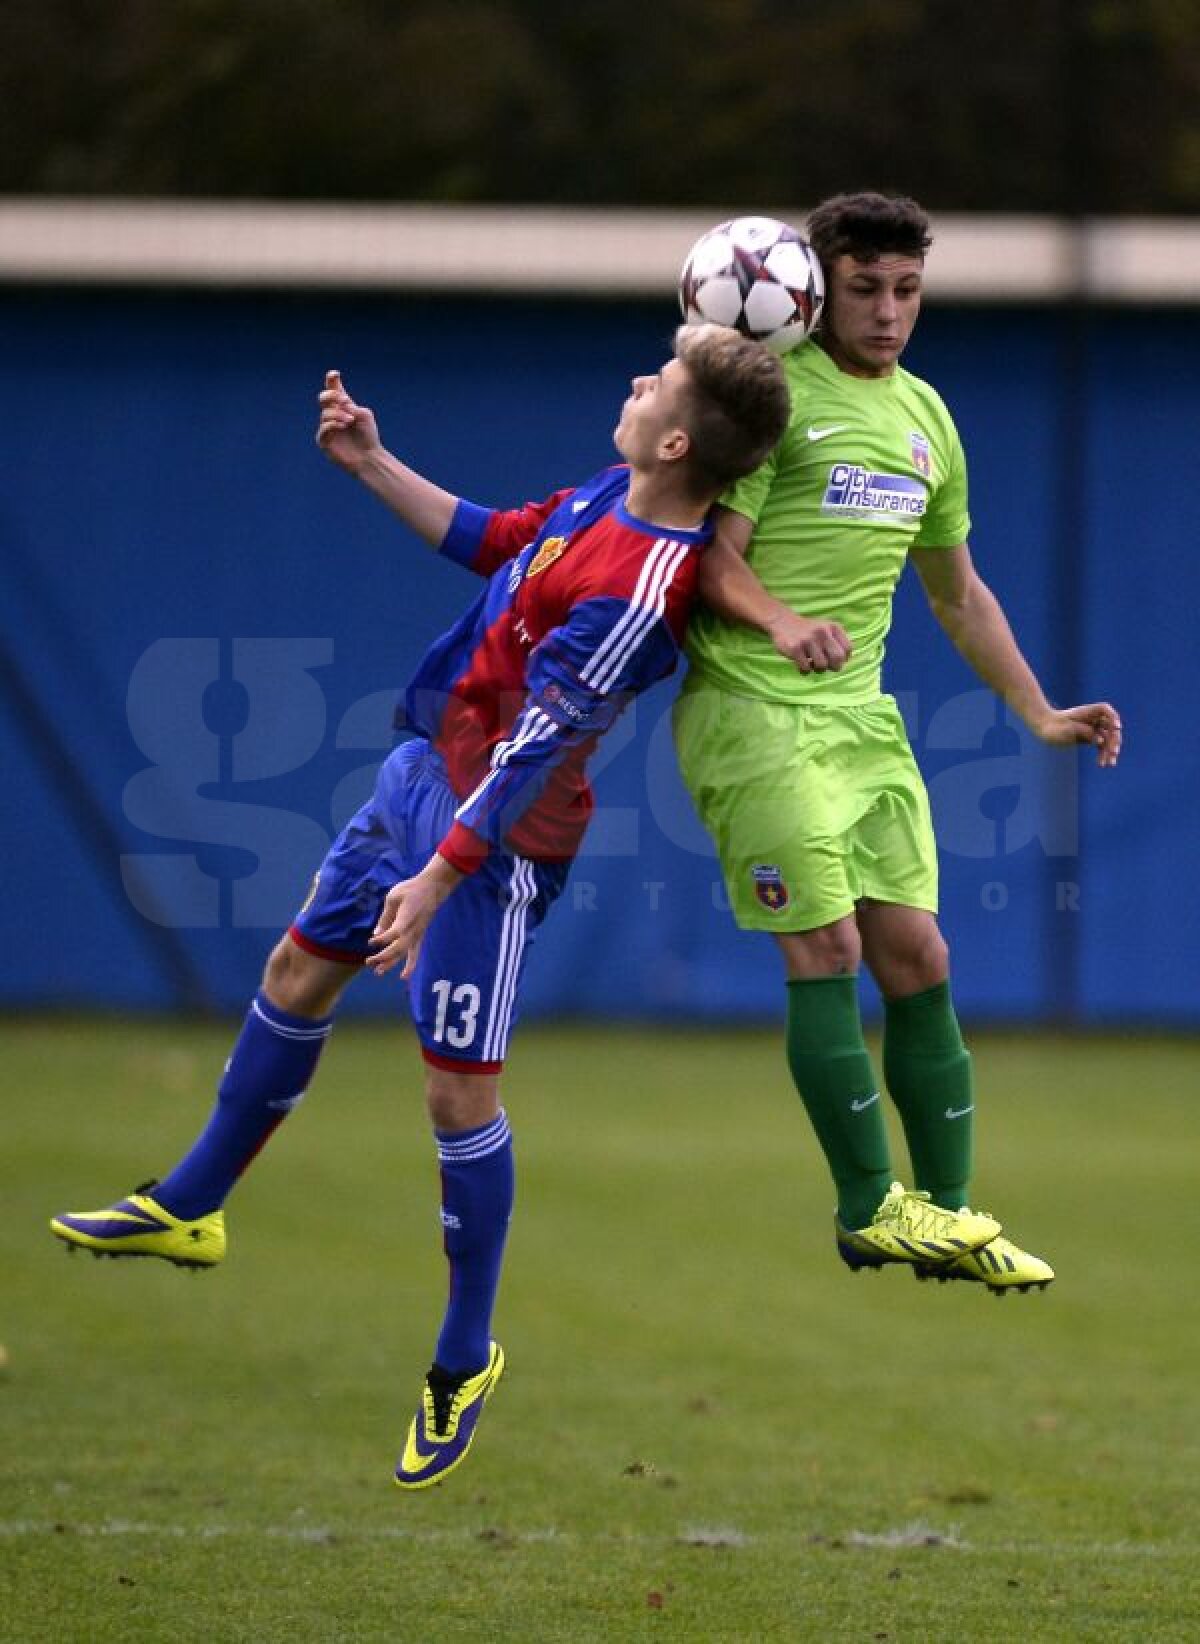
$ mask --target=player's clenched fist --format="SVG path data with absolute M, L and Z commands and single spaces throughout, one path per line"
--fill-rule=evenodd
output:
M 770 628 L 769 636 L 777 651 L 792 662 L 798 671 L 803 673 L 841 670 L 851 655 L 852 644 L 845 630 L 835 621 L 807 618 L 791 611 L 783 611 Z
M 356 403 L 345 389 L 338 370 L 330 370 L 325 374 L 324 386 L 317 397 L 320 409 L 316 438 L 318 445 L 330 459 L 351 473 L 357 473 L 366 459 L 382 447 L 373 411 Z

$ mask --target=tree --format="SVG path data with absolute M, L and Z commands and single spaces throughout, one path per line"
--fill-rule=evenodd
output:
M 1200 7 L 1188 0 L 824 0 L 638 0 L 227 0 L 6 0 L 0 14 L 0 191 L 50 193 L 696 205 L 742 209 L 801 206 L 839 188 L 869 186 L 912 192 L 935 209 L 1124 213 L 1200 211 Z

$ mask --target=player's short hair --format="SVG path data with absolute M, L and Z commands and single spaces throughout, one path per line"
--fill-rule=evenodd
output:
M 674 353 L 686 369 L 691 387 L 687 397 L 686 428 L 691 443 L 687 461 L 698 491 L 720 491 L 758 467 L 782 437 L 789 418 L 790 398 L 781 360 L 763 345 L 721 325 L 681 325 L 674 336 Z
M 838 257 L 848 254 L 857 262 L 872 263 L 883 255 L 893 254 L 923 259 L 933 242 L 928 216 L 914 199 L 869 192 L 834 195 L 816 207 L 807 220 L 807 236 L 826 272 Z

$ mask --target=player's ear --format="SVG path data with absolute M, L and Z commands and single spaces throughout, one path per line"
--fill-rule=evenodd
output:
M 665 433 L 659 443 L 659 454 L 661 461 L 672 462 L 685 460 L 691 451 L 691 437 L 684 428 L 678 426 Z

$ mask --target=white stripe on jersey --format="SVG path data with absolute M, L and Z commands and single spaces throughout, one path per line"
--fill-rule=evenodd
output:
M 668 538 L 659 538 L 654 543 L 643 562 L 636 585 L 626 610 L 589 661 L 588 668 L 600 664 L 609 652 L 624 624 L 628 621 L 633 610 L 643 608 L 647 588 L 654 575 L 657 562 L 668 545 Z
M 538 892 L 533 863 L 524 857 L 516 857 L 509 885 L 510 899 L 504 915 L 497 968 L 481 1057 L 484 1062 L 502 1060 L 510 1025 L 520 964 L 523 953 L 528 908 Z
M 498 773 L 509 761 L 512 755 L 532 742 L 543 740 L 557 732 L 559 727 L 542 709 L 529 709 L 525 726 L 515 736 L 498 744 L 493 753 L 490 768 L 477 787 L 460 805 L 454 814 L 458 820 L 479 798 Z
M 610 689 L 627 663 L 664 613 L 667 591 L 679 566 L 690 550 L 690 544 L 661 539 L 647 560 L 655 560 L 645 590 L 641 587 L 646 575 L 645 566 L 632 602 L 605 642 L 584 667 L 581 676 L 585 683 L 602 692 Z
M 691 544 L 664 537 L 656 540 L 645 560 L 628 607 L 582 669 L 580 679 L 591 688 L 603 692 L 619 677 L 620 672 L 665 611 L 667 591 L 675 574 L 688 552 Z M 531 709 L 523 729 L 495 748 L 488 773 L 454 813 L 459 820 L 479 799 L 498 773 L 524 746 L 555 736 L 561 728 L 540 709 Z

